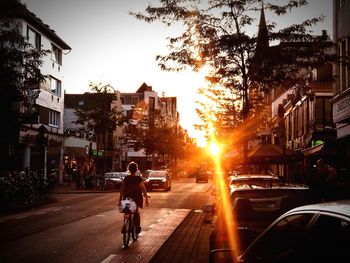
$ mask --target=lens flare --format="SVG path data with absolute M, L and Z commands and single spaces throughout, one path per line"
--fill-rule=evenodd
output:
M 210 143 L 209 147 L 209 151 L 212 155 L 216 157 L 217 156 L 220 154 L 221 150 L 221 149 L 220 145 L 214 142 Z
M 217 234 L 219 239 L 225 236 L 230 245 L 232 255 L 235 259 L 237 256 L 237 246 L 238 242 L 237 242 L 236 221 L 234 216 L 232 212 L 232 207 L 230 199 L 229 187 L 228 187 L 223 169 L 222 168 L 222 158 L 221 154 L 222 152 L 222 148 L 218 142 L 217 143 L 214 137 L 207 150 L 211 153 L 211 155 L 215 164 L 215 171 L 214 184 L 217 191 L 217 202 L 221 208 L 220 214 L 221 214 L 223 221 L 219 223 L 219 226 L 217 230 Z

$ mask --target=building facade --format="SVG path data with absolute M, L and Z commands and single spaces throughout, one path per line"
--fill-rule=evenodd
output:
M 20 33 L 34 49 L 51 51 L 47 55 L 41 58 L 43 62 L 42 66 L 38 69 L 47 78 L 37 87 L 33 87 L 26 96 L 28 100 L 33 99 L 32 106 L 36 114 L 34 118 L 22 125 L 19 136 L 19 151 L 18 155 L 19 165 L 18 169 L 25 169 L 38 170 L 46 176 L 51 169 L 57 172 L 55 176 L 57 181 L 60 180 L 59 172 L 63 162 L 63 122 L 64 100 L 63 92 L 64 88 L 63 77 L 64 73 L 63 66 L 63 61 L 65 53 L 70 51 L 71 47 L 63 40 L 46 24 L 34 14 L 29 11 L 23 4 L 17 1 L 17 8 L 11 16 L 17 27 Z M 41 136 L 43 140 L 37 140 Z
M 149 131 L 155 128 L 164 127 L 171 128 L 173 133 L 177 134 L 179 122 L 179 116 L 177 110 L 177 101 L 176 97 L 158 97 L 158 93 L 145 83 L 143 83 L 135 93 L 121 93 L 121 98 L 123 111 L 126 121 L 125 131 L 122 146 L 123 152 L 123 169 L 131 161 L 136 161 L 139 165 L 141 170 L 145 170 L 166 165 L 168 162 L 168 157 L 164 154 L 148 149 L 148 154 L 144 144 L 150 138 L 144 138 L 145 134 Z
M 337 149 L 337 167 L 340 173 L 346 173 L 349 177 L 350 165 L 350 67 L 345 63 L 339 63 L 333 66 L 333 73 L 335 80 L 333 87 L 333 90 L 335 95 L 331 101 L 332 105 L 333 121 L 336 127 L 336 135 L 337 139 L 336 143 Z M 341 56 L 343 62 L 349 63 L 350 37 L 350 0 L 333 0 L 333 39 L 335 43 L 337 55 Z
M 85 124 L 76 123 L 78 119 L 75 112 L 76 109 L 80 109 L 93 110 L 97 108 L 104 108 L 106 113 L 109 114 L 114 110 L 116 115 L 121 114 L 121 108 L 120 93 L 116 91 L 113 93 L 103 94 L 95 93 L 73 94 L 65 94 L 65 113 L 64 117 L 65 131 L 65 142 L 64 144 L 66 164 L 70 167 L 78 167 L 82 171 L 87 171 L 92 174 L 99 174 L 108 171 L 116 171 L 121 169 L 121 147 L 122 127 L 119 123 L 115 123 L 115 129 L 111 127 L 104 127 L 100 130 L 95 130 L 89 127 Z

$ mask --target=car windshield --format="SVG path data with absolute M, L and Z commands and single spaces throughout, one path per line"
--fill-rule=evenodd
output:
M 162 171 L 152 171 L 151 173 L 150 171 L 149 177 L 166 177 L 166 172 Z

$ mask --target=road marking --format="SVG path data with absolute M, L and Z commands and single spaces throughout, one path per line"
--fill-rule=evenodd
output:
M 157 222 L 159 222 L 163 221 L 163 219 L 158 219 Z
M 106 259 L 105 258 L 102 262 L 101 260 L 101 263 L 107 263 L 111 261 L 115 256 L 116 258 L 116 255 L 114 254 L 109 255 Z
M 47 211 L 43 211 L 41 212 L 37 212 L 36 215 L 41 215 L 47 213 Z
M 148 226 L 148 228 L 152 228 L 156 225 L 154 224 L 152 224 Z

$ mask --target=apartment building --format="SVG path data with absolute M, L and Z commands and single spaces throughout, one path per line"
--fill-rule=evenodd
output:
M 61 39 L 53 29 L 34 14 L 27 9 L 24 5 L 16 1 L 12 1 L 18 6 L 8 13 L 9 17 L 14 23 L 19 30 L 20 34 L 31 44 L 33 48 L 40 50 L 47 50 L 52 51 L 42 58 L 43 64 L 39 69 L 43 75 L 47 76 L 44 82 L 34 89 L 31 94 L 34 100 L 33 106 L 36 113 L 35 117 L 22 126 L 19 137 L 19 155 L 20 165 L 22 169 L 42 169 L 46 177 L 48 169 L 59 169 L 63 162 L 63 121 L 64 99 L 63 92 L 64 88 L 63 77 L 64 73 L 63 66 L 64 55 L 70 52 L 71 48 L 65 41 Z M 44 145 L 38 145 L 38 135 L 40 134 L 45 138 Z M 44 153 L 40 150 L 41 146 L 44 146 Z
M 157 152 L 154 152 L 147 154 L 146 149 L 142 146 L 143 142 L 141 142 L 133 135 L 137 129 L 142 129 L 146 130 L 161 126 L 174 128 L 174 133 L 177 132 L 179 123 L 178 120 L 179 118 L 177 110 L 177 101 L 176 97 L 159 97 L 157 92 L 152 89 L 152 87 L 144 83 L 137 89 L 136 93 L 121 93 L 121 98 L 123 113 L 125 117 L 126 121 L 125 133 L 124 133 L 122 146 L 123 152 L 122 162 L 125 169 L 128 162 L 135 161 L 139 164 L 141 170 L 149 169 L 154 166 L 157 161 L 164 164 L 164 156 L 160 156 Z
M 115 124 L 116 128 L 108 127 L 104 127 L 99 130 L 90 129 L 86 124 L 81 124 L 77 123 L 78 119 L 74 111 L 79 108 L 84 109 L 92 109 L 101 108 L 108 114 L 114 109 L 117 113 L 121 113 L 121 105 L 120 94 L 117 90 L 113 93 L 102 94 L 98 93 L 70 94 L 65 94 L 64 124 L 65 132 L 64 149 L 65 165 L 73 169 L 79 168 L 81 171 L 85 170 L 95 174 L 108 171 L 115 171 L 121 169 L 121 147 L 122 127 L 117 123 Z

